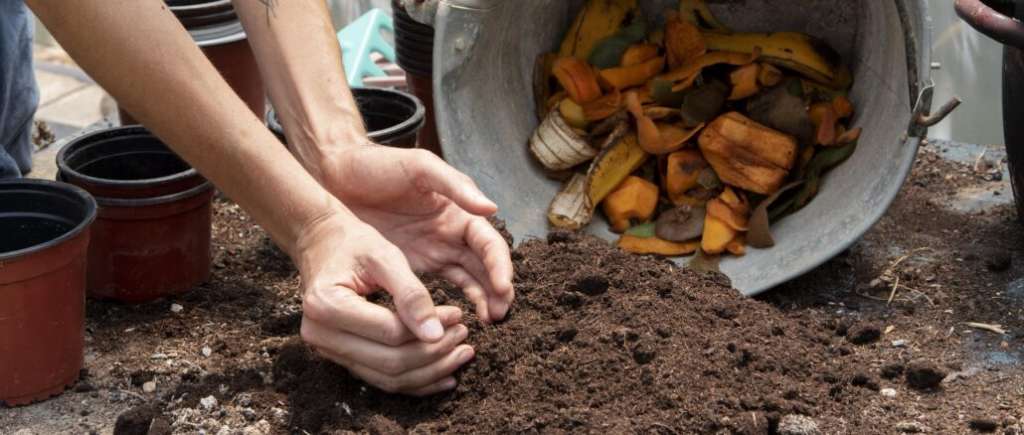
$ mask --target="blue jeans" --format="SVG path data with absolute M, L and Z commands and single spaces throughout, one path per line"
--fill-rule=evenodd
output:
M 38 93 L 33 72 L 32 57 L 32 44 L 33 22 L 22 0 L 0 0 L 0 178 L 18 177 L 31 171 L 31 161 L 32 147 L 30 139 L 33 118 L 38 102 Z

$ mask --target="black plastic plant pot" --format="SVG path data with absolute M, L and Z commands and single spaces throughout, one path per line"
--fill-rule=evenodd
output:
M 404 148 L 410 148 L 415 147 L 418 133 L 424 125 L 425 119 L 425 108 L 418 98 L 410 94 L 395 90 L 375 88 L 353 88 L 352 92 L 366 127 L 369 139 L 378 144 Z M 269 127 L 283 142 L 287 143 L 285 132 L 275 112 L 272 108 L 267 115 L 267 123 Z
M 13 406 L 31 403 L 60 393 L 77 379 L 83 363 L 86 262 L 91 227 L 97 215 L 97 203 L 84 190 L 68 184 L 39 180 L 0 180 L 0 403 Z
M 58 179 L 79 186 L 94 195 L 100 207 L 89 250 L 87 291 L 90 297 L 115 300 L 128 303 L 140 303 L 186 292 L 208 279 L 210 273 L 211 207 L 213 186 L 143 127 L 134 126 L 100 130 L 72 139 L 57 155 Z
M 157 138 L 140 125 L 95 131 L 72 139 L 62 148 L 57 157 L 57 165 L 63 181 L 82 187 L 97 197 L 112 198 L 148 198 L 177 193 L 204 183 L 205 179 Z

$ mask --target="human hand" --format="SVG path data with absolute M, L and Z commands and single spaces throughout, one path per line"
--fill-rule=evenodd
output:
M 494 214 L 498 208 L 476 186 L 468 176 L 459 172 L 428 151 L 402 149 L 373 145 L 341 147 L 323 157 L 319 163 L 320 182 L 362 220 L 375 228 L 402 251 L 416 272 L 435 272 L 462 288 L 481 321 L 488 323 L 504 318 L 514 297 L 512 282 L 513 269 L 508 245 L 485 217 Z
M 345 367 L 354 375 L 387 392 L 425 396 L 454 388 L 457 381 L 450 375 L 474 356 L 473 347 L 463 343 L 469 332 L 461 322 L 462 312 L 457 307 L 441 306 L 435 308 L 425 287 L 415 275 L 401 251 L 371 227 L 355 219 L 330 215 L 320 220 L 304 231 L 296 244 L 296 262 L 302 278 L 303 298 L 302 338 L 325 357 Z M 367 301 L 365 297 L 380 288 L 391 294 L 398 313 Z

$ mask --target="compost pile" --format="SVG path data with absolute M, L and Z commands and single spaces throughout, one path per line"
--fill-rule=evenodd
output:
M 494 326 L 483 326 L 470 319 L 470 341 L 478 356 L 458 374 L 458 391 L 424 400 L 383 394 L 350 377 L 344 369 L 318 357 L 297 341 L 280 349 L 273 371 L 275 390 L 288 395 L 291 429 L 315 432 L 335 429 L 366 430 L 372 433 L 400 433 L 402 429 L 424 432 L 451 431 L 457 433 L 586 430 L 620 433 L 635 432 L 686 433 L 705 432 L 766 433 L 788 414 L 816 417 L 824 427 L 836 427 L 835 416 L 850 415 L 856 404 L 876 399 L 879 379 L 854 354 L 852 341 L 870 344 L 872 328 L 851 328 L 870 332 L 844 338 L 849 326 L 797 315 L 783 315 L 773 307 L 744 297 L 721 283 L 723 277 L 680 268 L 657 258 L 632 255 L 590 236 L 554 232 L 547 241 L 528 241 L 515 251 L 517 301 L 507 321 Z M 439 280 L 435 302 L 461 305 L 462 296 Z
M 848 127 L 855 109 L 845 95 L 853 79 L 837 53 L 824 42 L 799 32 L 736 33 L 721 24 L 701 0 L 682 0 L 678 9 L 664 12 L 664 26 L 654 27 L 639 9 L 636 0 L 588 0 L 569 29 L 557 53 L 542 54 L 535 63 L 534 96 L 541 122 L 528 144 L 533 155 L 551 176 L 566 181 L 548 209 L 548 220 L 556 228 L 577 229 L 589 224 L 599 204 L 614 232 L 623 233 L 618 246 L 632 253 L 676 256 L 696 253 L 743 255 L 747 245 L 764 248 L 774 245 L 768 224 L 803 207 L 816 195 L 822 174 L 844 161 L 854 152 L 861 129 Z

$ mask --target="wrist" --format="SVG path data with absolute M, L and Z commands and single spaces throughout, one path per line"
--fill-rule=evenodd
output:
M 298 160 L 316 177 L 322 166 L 321 161 L 338 151 L 349 148 L 363 146 L 370 143 L 360 114 L 356 108 L 354 101 L 348 98 L 340 98 L 336 100 L 318 102 L 309 107 L 298 103 L 290 105 L 279 112 L 278 117 L 286 133 L 291 150 Z
M 322 255 L 317 248 L 325 240 L 335 239 L 359 225 L 360 221 L 339 202 L 333 201 L 330 207 L 323 210 L 298 224 L 293 241 L 287 252 L 301 272 L 305 272 L 311 264 L 310 260 Z
M 319 182 L 323 184 L 325 174 L 337 169 L 342 160 L 354 149 L 372 145 L 359 124 L 359 129 L 354 129 L 345 122 L 337 122 L 333 128 L 319 129 L 320 133 L 304 135 L 295 139 L 289 138 L 289 142 L 292 153 L 308 172 Z

